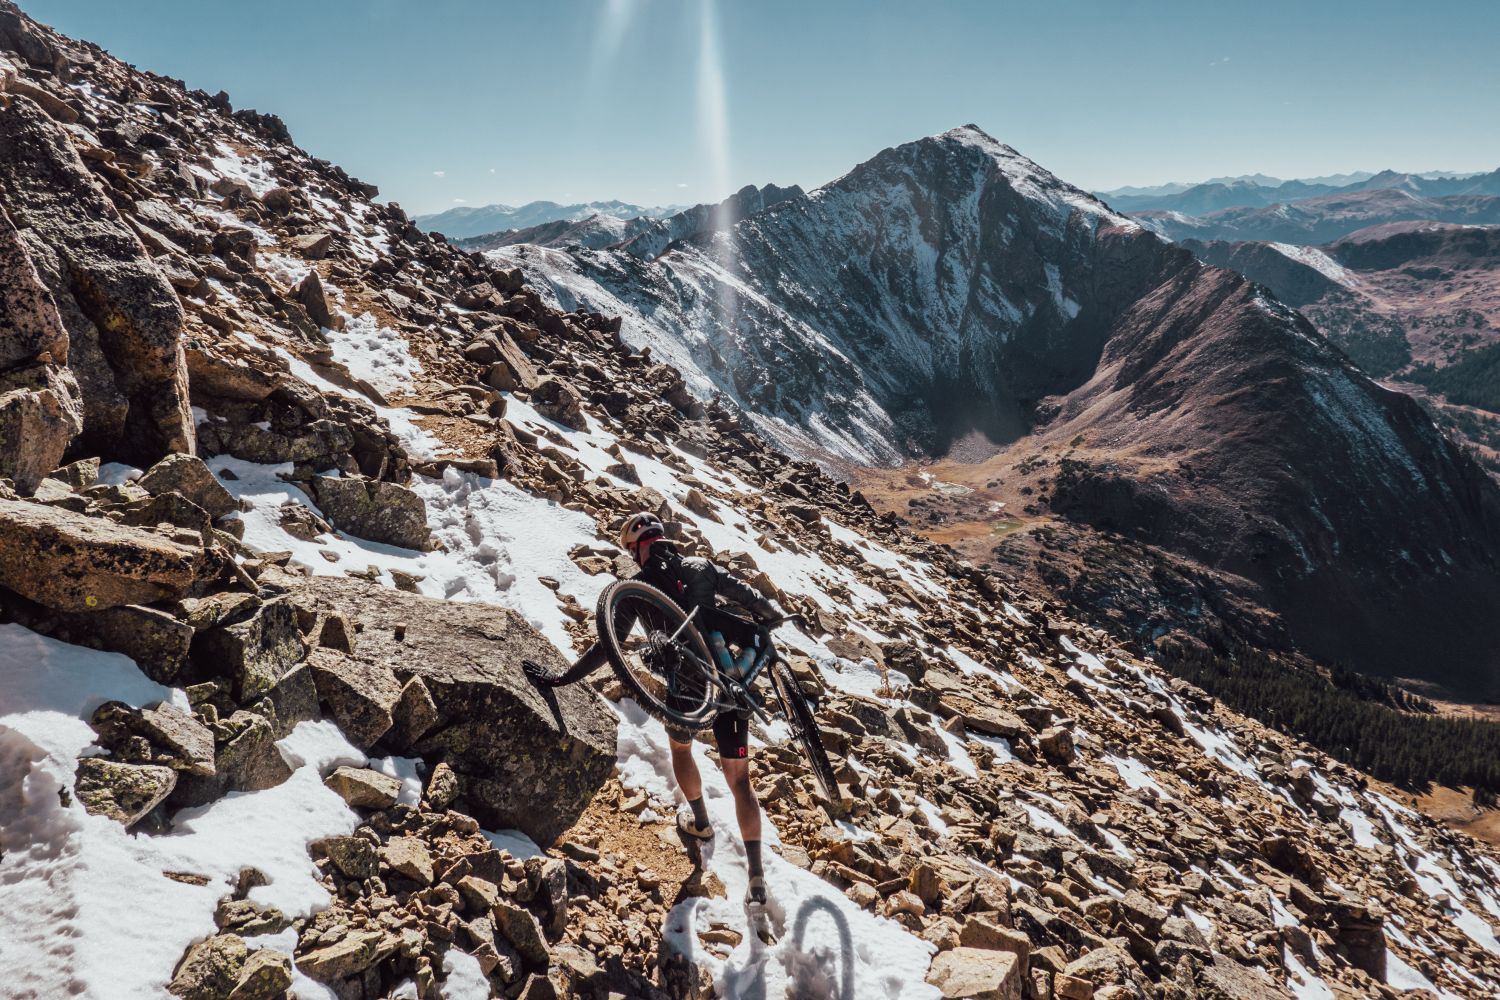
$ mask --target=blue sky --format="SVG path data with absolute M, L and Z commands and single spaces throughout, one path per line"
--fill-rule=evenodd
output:
M 746 183 L 821 184 L 885 147 L 972 121 L 1074 184 L 1095 189 L 1254 172 L 1296 177 L 1363 169 L 1493 169 L 1500 165 L 1500 2 L 1263 2 L 857 0 L 539 0 L 531 3 L 442 0 L 20 0 L 27 13 L 141 66 L 284 118 L 301 146 L 341 164 L 414 212 L 438 211 L 462 203 L 619 198 L 645 204 L 710 201 Z

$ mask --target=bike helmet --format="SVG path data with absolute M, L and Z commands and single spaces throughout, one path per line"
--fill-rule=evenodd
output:
M 646 511 L 642 511 L 629 516 L 621 527 L 618 537 L 619 544 L 628 551 L 634 553 L 636 545 L 644 541 L 664 537 L 665 529 L 662 521 L 656 515 Z

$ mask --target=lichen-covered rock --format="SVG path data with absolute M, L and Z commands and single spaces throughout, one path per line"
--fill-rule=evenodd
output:
M 412 490 L 394 483 L 356 477 L 334 477 L 318 476 L 309 484 L 313 498 L 329 521 L 340 529 L 358 537 L 411 549 L 426 549 L 431 542 L 424 501 Z
M 237 501 L 214 476 L 205 463 L 197 456 L 185 454 L 172 454 L 153 465 L 136 481 L 138 486 L 153 494 L 159 494 L 171 491 L 177 492 L 207 512 L 215 520 L 239 508 Z
M 266 693 L 306 655 L 306 645 L 298 629 L 292 604 L 283 598 L 262 604 L 246 619 L 200 632 L 195 636 L 192 647 L 193 660 L 210 675 L 227 677 L 231 681 L 234 697 L 243 705 Z
M 157 533 L 115 524 L 107 520 L 39 504 L 0 499 L 0 583 L 36 602 L 62 611 L 85 611 L 131 604 L 146 604 L 181 596 L 207 572 L 204 551 L 174 542 Z
M 274 1000 L 284 995 L 292 983 L 292 965 L 290 956 L 273 949 L 264 948 L 250 954 L 226 1000 Z
M 400 941 L 379 931 L 351 930 L 333 944 L 302 954 L 296 960 L 297 967 L 308 976 L 321 982 L 332 983 L 360 973 L 394 950 Z
M 77 798 L 91 814 L 106 816 L 119 822 L 128 828 L 145 816 L 170 794 L 177 782 L 177 771 L 162 766 L 127 764 L 100 758 L 84 758 L 79 761 L 75 786 Z
M 249 950 L 243 939 L 234 934 L 222 934 L 210 937 L 190 947 L 178 967 L 168 987 L 169 992 L 182 1000 L 224 1000 L 235 987 L 247 961 Z
M 969 1000 L 1021 1000 L 1024 971 L 1018 955 L 1008 952 L 962 947 L 938 953 L 932 964 L 926 981 L 942 990 L 943 998 L 965 998 Z
M 61 459 L 65 450 L 82 428 L 82 414 L 78 388 L 68 370 L 52 364 L 36 363 L 0 374 L 0 478 L 11 478 L 20 494 L 30 495 Z
M 180 299 L 80 158 L 66 131 L 29 98 L 15 95 L 0 111 L 0 192 L 30 258 L 52 294 L 70 341 L 66 360 L 83 394 L 83 437 L 92 453 L 113 455 L 144 465 L 170 452 L 193 452 L 194 438 L 181 340 L 184 318 Z
M 345 877 L 361 881 L 377 874 L 379 869 L 379 856 L 376 846 L 369 840 L 359 836 L 330 837 L 313 845 L 314 852 L 321 850 Z
M 215 749 L 212 732 L 194 717 L 166 703 L 150 708 L 136 709 L 117 701 L 103 703 L 94 713 L 91 724 L 99 735 L 99 744 L 115 752 L 121 760 L 165 766 L 188 773 L 208 777 L 215 775 Z M 129 747 L 141 745 L 136 740 L 142 741 L 149 748 L 143 759 L 126 756 Z
M 369 749 L 392 727 L 393 710 L 400 700 L 402 688 L 393 670 L 383 664 L 367 662 L 329 648 L 318 648 L 308 658 L 320 701 L 325 705 L 347 738 L 360 749 Z

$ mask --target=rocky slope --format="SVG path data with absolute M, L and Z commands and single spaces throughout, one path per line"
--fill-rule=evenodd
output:
M 62 413 L 37 449 L 0 452 L 10 485 L 0 504 L 0 977 L 15 996 L 253 998 L 954 997 L 1050 998 L 1488 995 L 1500 985 L 1500 859 L 1311 749 L 1241 718 L 1111 642 L 873 512 L 857 493 L 766 445 L 734 412 L 690 397 L 678 372 L 618 343 L 618 320 L 548 309 L 510 274 L 425 236 L 369 187 L 294 147 L 279 121 L 125 66 L 94 47 L 57 36 L 0 1 L 0 121 L 23 153 L 96 209 L 87 219 L 52 210 L 31 174 L 0 165 L 0 207 L 19 233 L 4 258 L 4 344 L 37 345 L 6 360 L 5 414 Z M 544 700 L 518 677 L 523 655 L 556 666 L 586 638 L 591 602 L 613 572 L 609 528 L 642 505 L 660 510 L 684 545 L 715 554 L 813 625 L 781 634 L 803 686 L 821 695 L 823 728 L 847 794 L 822 802 L 779 724 L 756 730 L 758 791 L 768 810 L 775 944 L 751 936 L 737 904 L 745 881 L 728 790 L 700 747 L 719 843 L 690 860 L 674 835 L 665 737 L 603 678 Z M 96 342 L 138 435 L 91 424 L 72 336 Z M 108 336 L 138 319 L 177 320 L 152 353 Z M 178 385 L 188 392 L 190 439 L 161 404 Z
M 1209 269 L 974 128 L 968 127 L 885 151 L 829 185 L 643 261 L 618 250 L 502 248 L 490 259 L 522 270 L 558 304 L 622 313 L 624 338 L 682 366 L 693 388 L 716 388 L 746 409 L 762 431 L 801 453 L 867 466 L 944 453 L 966 437 L 989 441 L 1005 469 L 1046 470 L 1030 484 L 1032 513 L 1122 534 L 1247 583 L 1254 602 L 1283 616 L 1286 633 L 1309 654 L 1379 674 L 1428 677 L 1480 697 L 1500 686 L 1494 566 L 1500 555 L 1500 493 L 1410 402 L 1371 383 L 1295 314 L 1231 273 Z M 1160 635 L 1155 614 L 1124 625 L 1147 643 Z M 1416 602 L 1395 599 L 1389 580 L 1408 580 Z M 1168 626 L 1202 631 L 1194 614 L 1180 614 Z

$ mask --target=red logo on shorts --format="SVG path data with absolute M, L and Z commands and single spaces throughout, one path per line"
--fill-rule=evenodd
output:
M 748 756 L 748 748 L 743 746 L 737 749 L 737 756 L 743 758 Z

